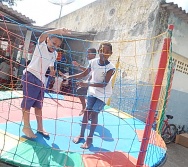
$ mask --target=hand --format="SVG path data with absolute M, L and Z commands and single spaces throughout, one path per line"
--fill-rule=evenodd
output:
M 63 77 L 63 79 L 69 79 L 69 75 L 68 77 L 67 73 L 65 74 L 60 71 L 59 70 L 59 75 Z
M 76 83 L 78 84 L 77 85 L 81 87 L 89 87 L 89 83 L 85 81 L 80 81 Z
M 58 71 L 58 73 L 60 76 L 64 76 L 64 74 L 60 71 Z
M 60 31 L 59 34 L 62 35 L 71 34 L 71 31 L 65 28 L 60 28 L 59 31 Z
M 55 76 L 56 71 L 55 70 L 51 70 L 50 73 L 51 76 Z
M 79 67 L 80 65 L 80 64 L 76 62 L 78 61 L 72 61 L 72 64 L 75 66 Z

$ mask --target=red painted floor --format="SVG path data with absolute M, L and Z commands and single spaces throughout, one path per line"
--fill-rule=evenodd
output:
M 51 99 L 47 98 L 44 99 L 43 112 L 43 119 L 55 119 L 59 118 L 66 117 L 78 116 L 81 109 L 81 105 L 78 98 L 74 97 L 65 96 L 64 100 Z M 20 106 L 22 99 L 23 98 L 16 98 L 18 99 L 13 99 L 0 101 L 0 123 L 5 123 L 7 120 L 16 122 L 22 120 L 22 111 Z M 35 120 L 35 118 L 34 109 L 32 108 L 30 112 L 31 120 Z

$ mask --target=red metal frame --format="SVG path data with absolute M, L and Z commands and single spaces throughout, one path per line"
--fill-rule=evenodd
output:
M 149 110 L 145 128 L 141 145 L 140 152 L 138 156 L 137 163 L 136 167 L 140 167 L 144 165 L 144 162 L 147 149 L 151 132 L 152 126 L 154 122 L 155 113 L 157 106 L 160 94 L 162 84 L 166 67 L 168 58 L 169 51 L 171 40 L 171 36 L 170 33 L 168 37 L 164 39 L 163 47 L 160 59 L 157 75 L 154 88 L 153 87 L 153 91 L 150 106 L 150 110 Z M 172 32 L 174 28 L 174 26 L 173 25 L 169 25 L 168 30 L 170 32 Z

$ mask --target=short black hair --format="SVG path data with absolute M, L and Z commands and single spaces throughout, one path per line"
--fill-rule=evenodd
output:
M 89 48 L 86 50 L 90 50 L 92 54 L 96 54 L 97 52 L 95 48 Z
M 99 49 L 101 49 L 103 45 L 108 46 L 109 46 L 112 52 L 112 44 L 108 42 L 104 42 L 100 44 Z

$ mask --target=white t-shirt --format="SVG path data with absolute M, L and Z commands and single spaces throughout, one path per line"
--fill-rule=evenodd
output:
M 32 59 L 30 63 L 23 72 L 24 75 L 26 71 L 28 71 L 32 73 L 34 75 L 44 83 L 45 83 L 45 74 L 49 66 L 54 66 L 54 62 L 55 62 L 57 56 L 57 52 L 49 52 L 47 46 L 46 42 L 44 40 L 41 44 L 37 44 L 34 51 Z
M 112 69 L 116 70 L 115 69 L 115 67 L 111 62 L 107 65 L 102 66 L 102 65 L 99 64 L 99 58 L 94 58 L 96 59 L 91 60 L 90 64 L 91 68 L 91 72 L 90 72 L 92 77 L 90 81 L 92 83 L 103 83 L 107 72 Z M 112 82 L 111 84 L 112 76 L 110 80 L 108 83 L 105 88 L 95 87 L 89 86 L 88 92 L 87 93 L 88 95 L 92 95 L 105 102 L 106 103 L 112 94 Z

